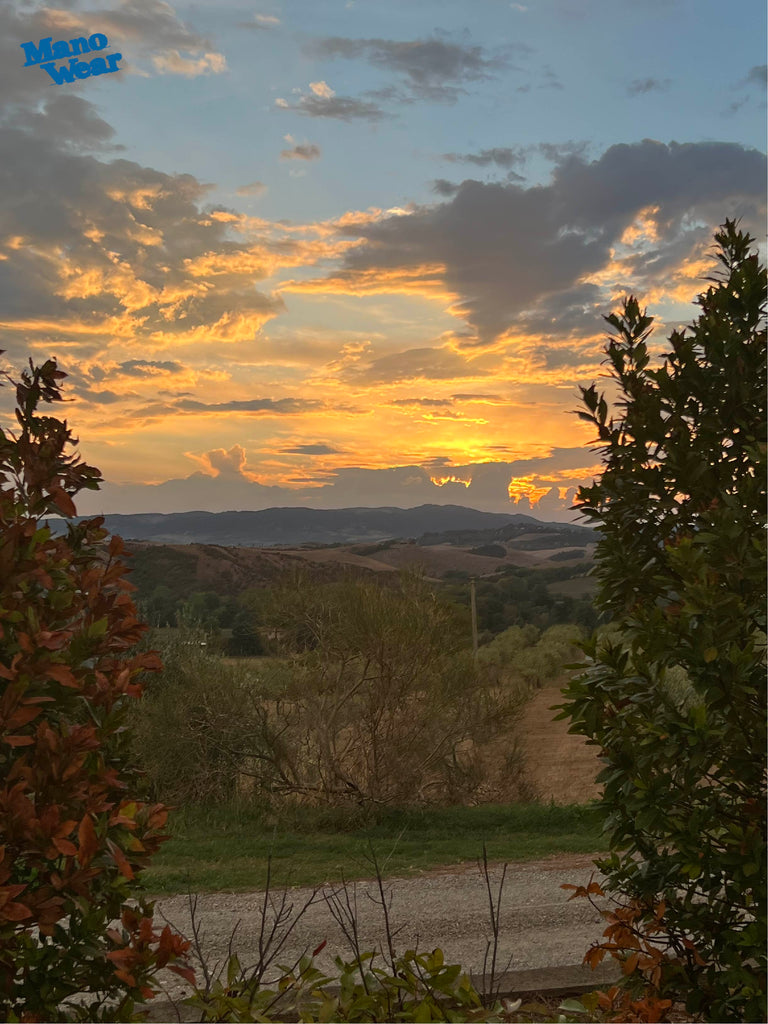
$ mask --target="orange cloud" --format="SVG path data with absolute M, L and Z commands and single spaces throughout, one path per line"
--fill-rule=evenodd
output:
M 200 466 L 207 475 L 224 480 L 234 477 L 241 477 L 254 482 L 259 482 L 258 475 L 247 470 L 247 458 L 245 450 L 241 445 L 235 444 L 228 450 L 221 448 L 212 449 L 199 455 L 187 451 L 185 455 Z
M 415 294 L 448 302 L 452 301 L 458 296 L 445 285 L 445 266 L 440 264 L 425 264 L 415 267 L 346 272 L 322 278 L 314 278 L 306 281 L 290 280 L 280 284 L 281 291 L 305 293 L 329 293 L 353 295 L 376 294 Z
M 471 482 L 471 476 L 467 477 L 459 476 L 450 474 L 448 475 L 442 475 L 434 476 L 430 475 L 431 482 L 437 486 L 441 487 L 448 483 L 459 483 L 466 487 L 469 487 Z

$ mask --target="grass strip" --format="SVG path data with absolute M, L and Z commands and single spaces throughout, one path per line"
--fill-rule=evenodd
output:
M 319 885 L 328 882 L 372 877 L 370 846 L 374 846 L 386 877 L 416 876 L 430 869 L 476 863 L 485 841 L 490 861 L 528 861 L 559 853 L 592 853 L 603 846 L 597 812 L 592 806 L 518 805 L 385 810 L 374 823 L 351 819 L 348 812 L 300 808 L 270 823 L 259 810 L 240 806 L 188 807 L 174 813 L 169 824 L 172 840 L 165 844 L 142 879 L 152 895 L 210 891 L 244 891 L 261 889 L 265 880 L 268 857 L 272 857 L 272 883 L 278 887 Z

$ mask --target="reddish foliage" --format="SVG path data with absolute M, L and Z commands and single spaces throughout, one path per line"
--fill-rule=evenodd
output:
M 58 1019 L 63 1001 L 75 992 L 102 993 L 118 999 L 118 1017 L 130 1014 L 134 999 L 153 994 L 149 981 L 156 970 L 180 959 L 179 973 L 191 978 L 185 959 L 186 943 L 168 930 L 153 931 L 151 905 L 140 902 L 138 910 L 126 911 L 123 904 L 136 888 L 135 879 L 164 839 L 165 808 L 135 799 L 139 778 L 126 752 L 125 702 L 142 694 L 141 674 L 160 668 L 156 654 L 135 650 L 145 628 L 138 620 L 126 578 L 121 538 L 108 538 L 101 519 L 68 524 L 68 534 L 54 537 L 42 517 L 76 514 L 72 498 L 80 489 L 97 487 L 101 475 L 67 450 L 76 443 L 64 421 L 37 414 L 38 403 L 61 401 L 59 383 L 64 377 L 53 359 L 24 373 L 16 385 L 18 435 L 0 433 L 0 818 L 4 843 L 0 850 L 0 1011 L 24 1019 Z M 123 930 L 108 929 L 111 920 L 122 917 Z
M 669 936 L 664 920 L 667 909 L 663 900 L 648 908 L 638 900 L 630 900 L 624 904 L 616 902 L 608 909 L 598 906 L 592 898 L 607 896 L 600 884 L 591 880 L 587 886 L 564 884 L 561 888 L 574 891 L 569 899 L 588 898 L 608 924 L 603 933 L 605 941 L 593 945 L 584 956 L 584 962 L 594 969 L 608 953 L 621 964 L 625 982 L 597 995 L 600 1010 L 616 1015 L 607 1017 L 610 1021 L 634 1024 L 657 1024 L 668 1019 L 667 1014 L 674 1002 L 663 995 L 666 979 L 685 967 L 688 959 L 703 966 L 704 962 L 690 940 L 684 940 L 684 951 L 678 951 Z

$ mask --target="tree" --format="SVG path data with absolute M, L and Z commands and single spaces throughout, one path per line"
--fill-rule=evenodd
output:
M 249 657 L 264 654 L 264 648 L 258 628 L 254 620 L 253 613 L 246 609 L 241 609 L 234 616 L 232 620 L 232 631 L 227 648 L 228 655 L 235 657 Z
M 643 971 L 656 998 L 685 998 L 688 1010 L 719 1020 L 765 1020 L 766 916 L 765 813 L 766 809 L 765 562 L 766 348 L 765 315 L 766 274 L 752 248 L 753 240 L 728 220 L 715 236 L 720 269 L 697 302 L 702 311 L 690 328 L 670 334 L 671 349 L 654 369 L 647 341 L 653 321 L 630 296 L 620 314 L 605 318 L 616 332 L 605 352 L 619 396 L 614 415 L 594 386 L 583 388 L 584 418 L 596 428 L 604 465 L 601 478 L 579 491 L 576 508 L 596 525 L 601 537 L 597 550 L 598 606 L 616 621 L 618 631 L 587 647 L 593 664 L 565 690 L 571 728 L 602 748 L 602 802 L 611 855 L 598 863 L 624 906 L 607 935 L 626 957 L 625 972 Z
M 272 759 L 273 791 L 314 801 L 358 805 L 425 804 L 460 798 L 476 791 L 482 779 L 481 746 L 516 715 L 522 700 L 519 695 L 494 692 L 472 662 L 469 624 L 457 609 L 438 597 L 419 574 L 404 573 L 393 585 L 354 579 L 312 587 L 302 578 L 275 592 L 263 616 L 283 654 L 291 661 L 291 679 L 277 705 L 271 747 L 281 757 Z
M 140 899 L 129 907 L 127 898 L 140 894 L 136 876 L 162 841 L 167 809 L 137 800 L 138 778 L 127 754 L 125 723 L 127 705 L 142 692 L 141 674 L 160 667 L 156 655 L 133 651 L 145 628 L 136 619 L 119 538 L 108 539 L 100 519 L 68 524 L 67 535 L 54 537 L 42 519 L 50 515 L 75 516 L 74 495 L 84 488 L 98 488 L 100 473 L 67 451 L 76 442 L 63 420 L 36 414 L 39 402 L 60 402 L 62 373 L 51 359 L 38 368 L 31 364 L 16 383 L 5 373 L 0 377 L 16 386 L 18 435 L 0 431 L 0 845 L 0 1016 L 5 1020 L 61 1020 L 73 1013 L 80 1019 L 130 1020 L 134 1001 L 153 995 L 150 979 L 157 969 L 182 958 L 188 944 L 168 929 L 154 930 L 151 905 Z M 172 968 L 192 979 L 191 971 L 179 964 Z

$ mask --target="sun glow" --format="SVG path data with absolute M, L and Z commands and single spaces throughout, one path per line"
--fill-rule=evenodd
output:
M 516 503 L 523 498 L 527 499 L 531 507 L 535 507 L 542 498 L 550 492 L 552 484 L 537 485 L 533 482 L 539 478 L 532 474 L 524 477 L 513 477 L 510 481 L 508 488 L 508 492 L 511 500 Z
M 431 482 L 436 486 L 441 487 L 448 483 L 459 483 L 468 488 L 471 482 L 471 477 L 466 479 L 453 475 L 447 475 L 443 476 L 430 476 Z

